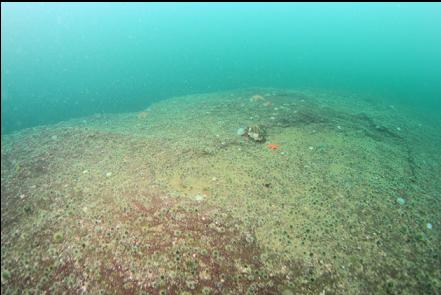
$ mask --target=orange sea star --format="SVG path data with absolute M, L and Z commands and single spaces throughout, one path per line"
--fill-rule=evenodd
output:
M 271 150 L 275 150 L 279 148 L 281 146 L 277 144 L 268 144 L 267 147 Z

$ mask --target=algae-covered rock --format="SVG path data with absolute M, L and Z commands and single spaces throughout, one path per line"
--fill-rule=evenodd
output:
M 266 134 L 265 129 L 263 126 L 259 125 L 252 125 L 246 128 L 246 136 L 250 139 L 256 142 L 264 142 L 265 140 Z
M 53 242 L 57 243 L 61 243 L 64 239 L 64 237 L 63 233 L 59 232 L 56 232 L 53 236 Z
M 7 270 L 2 270 L 1 273 L 1 283 L 4 284 L 9 281 L 11 277 L 11 273 Z

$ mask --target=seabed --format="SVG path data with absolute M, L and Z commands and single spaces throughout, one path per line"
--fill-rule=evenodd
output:
M 441 294 L 441 221 L 441 161 L 439 129 L 416 119 L 397 107 L 382 105 L 371 100 L 355 99 L 324 91 L 257 88 L 172 98 L 152 105 L 141 113 L 103 114 L 24 130 L 1 137 L 1 294 L 356 294 Z M 245 135 L 238 135 L 238 129 L 258 125 L 265 133 L 264 141 L 257 142 Z

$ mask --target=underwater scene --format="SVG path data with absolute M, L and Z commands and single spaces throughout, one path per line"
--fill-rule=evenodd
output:
M 441 3 L 5 3 L 1 3 L 1 294 L 284 294 L 441 294 Z

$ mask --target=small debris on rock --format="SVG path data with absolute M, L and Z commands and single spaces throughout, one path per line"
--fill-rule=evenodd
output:
M 401 197 L 399 197 L 395 200 L 399 203 L 397 204 L 404 205 L 406 201 Z

